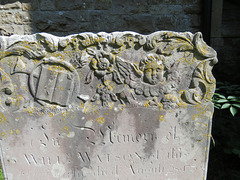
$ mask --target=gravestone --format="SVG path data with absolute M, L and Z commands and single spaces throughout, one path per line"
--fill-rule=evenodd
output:
M 55 180 L 114 180 L 201 180 L 206 178 L 213 109 L 212 97 L 215 89 L 215 80 L 212 74 L 213 65 L 217 63 L 216 52 L 204 42 L 201 33 L 193 34 L 189 32 L 179 33 L 168 31 L 161 31 L 146 35 L 142 35 L 134 32 L 92 33 L 83 33 L 60 37 L 44 33 L 23 36 L 15 35 L 8 37 L 0 37 L 1 50 L 0 55 L 0 147 L 1 161 L 5 178 L 11 180 L 44 179 Z

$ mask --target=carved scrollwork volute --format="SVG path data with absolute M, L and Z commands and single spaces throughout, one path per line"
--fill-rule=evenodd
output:
M 199 32 L 194 35 L 194 37 L 193 41 L 195 45 L 195 48 L 197 52 L 201 56 L 203 60 L 201 60 L 195 69 L 192 76 L 192 80 L 188 91 L 181 92 L 181 96 L 183 100 L 184 101 L 191 104 L 199 104 L 203 102 L 210 101 L 214 93 L 216 85 L 216 81 L 212 73 L 212 69 L 213 67 L 218 61 L 216 57 L 217 56 L 216 52 L 203 41 L 202 34 Z

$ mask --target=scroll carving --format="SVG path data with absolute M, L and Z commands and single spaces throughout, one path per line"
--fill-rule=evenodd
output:
M 217 63 L 216 52 L 203 41 L 201 33 L 192 34 L 188 32 L 183 33 L 179 33 L 167 31 L 160 31 L 147 35 L 143 35 L 132 32 L 126 32 L 100 33 L 96 34 L 90 33 L 84 33 L 72 35 L 65 37 L 58 37 L 44 33 L 35 34 L 30 36 L 22 36 L 0 37 L 1 44 L 0 63 L 2 68 L 0 70 L 1 95 L 0 99 L 10 106 L 6 97 L 14 92 L 15 97 L 22 95 L 22 104 L 21 109 L 30 106 L 42 107 L 40 106 L 78 107 L 85 108 L 91 106 L 99 108 L 110 108 L 122 106 L 135 106 L 156 107 L 160 109 L 169 109 L 179 107 L 185 107 L 190 104 L 199 104 L 211 100 L 215 87 L 215 80 L 211 72 L 214 65 Z M 28 91 L 23 96 L 20 89 L 14 90 L 13 83 L 17 86 L 26 85 Z M 1 109 L 5 109 L 2 104 Z M 26 79 L 21 80 L 22 77 Z

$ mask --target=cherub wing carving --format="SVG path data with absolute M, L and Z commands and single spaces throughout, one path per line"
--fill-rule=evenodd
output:
M 144 58 L 139 62 L 141 63 L 132 63 L 122 60 L 121 59 L 116 61 L 116 64 L 119 72 L 124 80 L 125 84 L 129 85 L 130 88 L 134 89 L 135 93 L 138 95 L 143 95 L 146 97 L 153 97 L 158 96 L 162 93 L 159 90 L 161 85 L 165 80 L 163 75 L 164 73 L 163 56 L 161 56 L 153 54 L 149 54 L 146 58 Z

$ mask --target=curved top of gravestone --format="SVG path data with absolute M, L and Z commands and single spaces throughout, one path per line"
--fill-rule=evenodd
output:
M 61 109 L 80 109 L 87 113 L 100 108 L 112 108 L 117 109 L 125 107 L 135 107 L 139 106 L 163 109 L 173 109 L 204 103 L 211 100 L 215 89 L 215 80 L 211 72 L 213 65 L 217 63 L 216 52 L 204 42 L 200 32 L 193 34 L 189 32 L 180 33 L 169 31 L 159 31 L 148 35 L 144 35 L 129 31 L 108 33 L 102 32 L 95 34 L 90 32 L 71 35 L 64 37 L 59 37 L 44 33 L 39 33 L 31 35 L 13 35 L 9 37 L 0 36 L 0 78 L 1 76 L 0 86 L 2 93 L 0 98 L 2 102 L 0 108 L 3 111 L 8 110 L 17 111 L 31 107 L 36 109 L 46 107 Z M 19 86 L 23 86 L 27 91 L 23 91 Z M 25 82 L 24 78 L 28 80 Z

